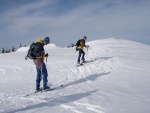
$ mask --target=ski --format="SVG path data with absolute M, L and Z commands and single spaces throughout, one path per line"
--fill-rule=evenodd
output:
M 46 92 L 51 91 L 62 88 L 64 85 L 59 85 L 61 86 L 54 87 L 46 90 L 42 90 L 42 92 Z
M 60 85 L 60 86 L 55 87 L 45 90 L 41 88 L 39 91 L 36 91 L 25 95 L 25 97 L 27 97 L 31 95 L 38 95 L 36 94 L 41 93 L 51 91 L 62 88 L 64 85 Z
M 76 67 L 83 66 L 82 62 L 81 64 L 77 64 L 75 65 Z
M 94 62 L 94 60 L 90 60 L 92 61 L 87 61 L 80 64 L 77 64 L 74 66 L 78 67 L 86 65 L 86 64 Z

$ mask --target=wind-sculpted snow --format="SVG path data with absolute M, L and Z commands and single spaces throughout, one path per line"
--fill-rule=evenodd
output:
M 23 47 L 19 48 L 16 52 L 27 52 L 28 51 L 30 46 L 26 46 L 28 47 Z M 49 45 L 45 46 L 45 49 L 53 49 L 58 47 L 54 44 L 47 44 Z
M 41 93 L 34 94 L 35 86 L 36 74 L 36 70 L 32 60 L 24 60 L 27 53 L 27 48 L 23 48 L 14 53 L 4 54 L 0 54 L 0 109 L 0 113 L 150 113 L 150 88 L 150 73 L 149 69 L 150 65 L 150 47 L 142 44 L 130 41 L 123 40 L 115 38 L 110 38 L 103 40 L 97 40 L 85 43 L 90 46 L 88 50 L 85 48 L 86 57 L 87 62 L 85 65 L 77 67 L 75 66 L 79 52 L 75 53 L 75 48 L 62 48 L 52 45 L 45 46 L 45 50 L 49 53 L 49 56 L 46 63 L 49 75 L 48 76 L 49 83 L 51 84 L 51 87 L 55 87 L 60 86 L 62 83 L 64 86 L 55 90 Z M 41 84 L 42 87 L 42 81 Z

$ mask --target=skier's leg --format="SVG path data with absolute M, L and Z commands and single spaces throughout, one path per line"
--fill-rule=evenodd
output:
M 47 80 L 48 75 L 45 63 L 43 62 L 42 66 L 42 70 L 43 80 L 43 89 L 46 89 L 47 88 L 48 78 Z
M 36 90 L 39 90 L 40 88 L 41 75 L 41 69 L 40 68 L 36 68 L 37 72 L 36 83 Z
M 80 63 L 81 51 L 81 49 L 79 49 L 79 54 L 77 63 Z
M 82 52 L 82 60 L 84 63 L 85 60 L 84 55 L 85 57 L 85 53 L 82 49 L 81 54 Z

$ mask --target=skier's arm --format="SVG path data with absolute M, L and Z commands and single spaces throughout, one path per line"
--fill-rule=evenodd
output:
M 89 47 L 89 45 L 85 45 L 85 40 L 81 40 L 81 45 L 84 47 Z
M 81 45 L 84 47 L 86 47 L 85 42 L 85 40 L 81 40 Z

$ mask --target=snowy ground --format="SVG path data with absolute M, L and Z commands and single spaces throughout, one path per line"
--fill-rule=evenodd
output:
M 22 48 L 14 53 L 0 54 L 0 113 L 150 113 L 150 56 L 150 46 L 130 41 L 123 40 L 114 38 L 108 38 L 110 39 L 92 41 L 87 43 L 90 47 L 88 51 L 85 48 L 86 56 L 86 61 L 92 61 L 83 66 L 77 67 L 74 66 L 77 60 L 78 52 L 74 56 L 75 48 L 61 48 L 57 47 L 53 44 L 45 45 L 45 49 L 49 54 L 47 65 L 49 75 L 48 79 L 52 86 L 50 87 L 56 87 L 62 84 L 64 85 L 64 87 L 56 90 L 35 94 L 28 96 L 27 95 L 34 92 L 35 88 L 36 71 L 34 66 L 33 61 L 23 59 L 26 55 L 28 48 Z

